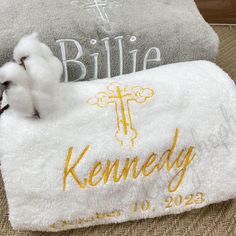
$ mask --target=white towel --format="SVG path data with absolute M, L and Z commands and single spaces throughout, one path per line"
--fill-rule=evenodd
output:
M 21 118 L 9 108 L 0 118 L 0 139 L 1 165 L 9 206 L 9 218 L 14 229 L 25 230 L 57 231 L 100 224 L 119 222 L 179 213 L 236 197 L 236 91 L 234 82 L 221 69 L 209 62 L 200 61 L 169 65 L 129 75 L 108 79 L 85 82 L 61 84 L 59 94 L 59 106 L 52 112 L 50 117 L 41 120 Z

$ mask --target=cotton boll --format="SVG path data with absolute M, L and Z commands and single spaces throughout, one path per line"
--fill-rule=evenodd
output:
M 0 83 L 0 103 L 2 101 L 3 94 L 5 89 L 5 85 L 4 85 Z M 0 104 L 0 105 L 1 105 L 2 104 Z
M 26 59 L 24 63 L 27 72 L 31 79 L 30 82 L 34 104 L 41 117 L 45 117 L 51 113 L 56 109 L 56 99 L 59 88 L 59 82 L 62 72 L 62 65 L 60 61 L 56 58 L 52 57 L 47 60 L 41 57 L 37 56 L 31 56 Z
M 23 67 L 17 64 L 12 62 L 9 62 L 7 63 L 1 67 L 0 72 L 0 83 L 10 82 L 12 84 L 20 86 L 27 88 L 29 88 L 29 82 L 28 84 L 29 78 L 29 77 Z
M 35 109 L 32 102 L 32 97 L 30 91 L 22 87 L 13 85 L 9 87 L 6 92 L 7 98 L 7 100 L 10 106 L 10 108 L 18 113 L 22 116 L 27 117 L 33 117 L 35 114 Z
M 38 85 L 42 84 L 42 87 L 45 82 L 48 83 L 59 83 L 60 81 L 61 76 L 63 72 L 62 63 L 55 57 L 54 56 L 50 58 L 46 59 L 43 58 L 39 56 L 32 56 L 28 58 L 24 61 L 24 62 L 26 70 L 35 82 L 37 81 Z
M 52 115 L 54 110 L 55 111 L 57 107 L 57 95 L 55 92 L 52 96 L 52 94 L 48 94 L 41 91 L 36 90 L 32 90 L 32 94 L 34 101 L 34 105 L 39 114 L 40 118 L 44 118 L 43 119 L 50 116 L 51 113 Z
M 32 117 L 35 113 L 35 109 L 33 105 L 32 98 L 28 82 L 29 81 L 29 77 L 25 70 L 22 67 L 15 63 L 6 63 L 0 70 L 0 82 L 3 83 L 8 83 L 7 87 L 6 88 L 6 92 L 7 100 L 9 104 L 11 109 L 23 116 L 28 117 Z
M 47 58 L 49 58 L 53 56 L 53 54 L 49 47 L 46 45 L 40 42 L 39 38 L 38 40 L 38 35 L 37 33 L 33 33 L 33 34 L 25 36 L 19 41 L 14 50 L 13 57 L 15 61 L 19 64 L 23 63 L 22 62 L 22 58 L 25 58 L 30 57 L 34 55 L 37 55 L 42 57 L 46 59 Z
M 17 45 L 14 50 L 14 57 L 15 61 L 19 64 L 25 63 L 27 59 L 32 59 L 34 64 L 35 63 L 37 59 L 39 63 L 43 62 L 45 66 L 46 62 L 52 71 L 53 70 L 53 78 L 58 81 L 59 81 L 62 75 L 63 71 L 63 67 L 61 61 L 53 55 L 52 51 L 50 49 L 47 45 L 42 43 L 38 38 L 38 34 L 37 33 L 33 33 L 22 38 Z M 41 60 L 39 59 L 41 56 Z
M 53 70 L 54 75 L 56 80 L 59 81 L 60 81 L 60 79 L 63 73 L 63 68 L 62 64 L 60 60 L 54 56 L 50 58 L 49 57 L 48 62 L 50 66 Z
M 2 106 L 3 94 L 6 87 L 6 86 L 0 83 L 0 115 L 3 113 Z
M 47 60 L 46 60 L 41 57 L 37 56 L 33 56 L 28 58 L 24 61 L 26 71 L 30 77 L 31 78 L 30 83 L 32 91 L 33 90 L 39 90 L 45 93 L 46 93 L 50 94 L 55 87 L 59 82 L 58 78 L 57 77 L 54 72 L 54 68 L 51 67 Z
M 59 88 L 59 83 L 63 72 L 63 68 L 62 64 L 59 59 L 54 56 L 52 52 L 48 46 L 40 42 L 36 34 L 32 34 L 24 37 L 20 40 L 16 47 L 14 51 L 14 58 L 19 64 L 23 63 L 25 70 L 30 78 L 29 81 L 33 102 L 35 108 L 39 114 L 40 117 L 45 117 L 51 113 L 56 109 L 56 99 Z

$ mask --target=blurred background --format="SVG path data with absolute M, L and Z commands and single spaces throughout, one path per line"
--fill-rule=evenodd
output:
M 211 23 L 231 24 L 236 24 L 236 0 L 196 0 L 196 2 L 201 12 L 206 20 Z

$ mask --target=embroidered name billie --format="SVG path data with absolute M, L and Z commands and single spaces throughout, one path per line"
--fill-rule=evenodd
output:
M 110 38 L 108 37 L 101 39 L 101 43 L 104 45 L 105 57 L 103 63 L 99 64 L 99 59 L 100 53 L 94 53 L 90 54 L 92 61 L 91 65 L 94 71 L 93 79 L 98 79 L 99 69 L 100 66 L 106 66 L 107 72 L 106 77 L 108 78 L 112 77 L 112 67 L 119 64 L 119 75 L 123 75 L 124 67 L 124 60 L 125 56 L 131 57 L 130 62 L 130 72 L 137 72 L 137 63 L 139 54 L 139 50 L 137 49 L 132 50 L 127 53 L 127 56 L 124 49 L 124 36 L 118 36 L 113 39 L 116 41 L 117 48 L 119 52 L 119 61 L 116 61 L 114 66 L 111 62 L 111 56 Z M 60 46 L 61 55 L 64 69 L 64 82 L 69 82 L 68 65 L 70 64 L 74 64 L 80 69 L 81 73 L 75 81 L 84 80 L 87 74 L 87 66 L 81 61 L 81 57 L 84 55 L 84 51 L 88 52 L 88 49 L 84 50 L 79 41 L 72 39 L 60 39 L 55 42 Z M 158 47 L 150 47 L 146 52 L 143 58 L 143 70 L 147 69 L 149 63 L 159 63 L 161 60 L 161 53 Z M 76 56 L 73 58 L 67 58 L 66 44 L 72 45 L 76 48 L 77 52 Z M 131 36 L 129 40 L 130 43 L 134 44 L 137 40 L 136 36 Z M 93 46 L 99 43 L 96 39 L 91 39 L 89 43 Z
M 73 147 L 69 147 L 64 170 L 63 186 L 63 190 L 66 191 L 68 178 L 70 176 L 74 179 L 77 184 L 78 188 L 84 189 L 89 186 L 91 187 L 95 187 L 99 185 L 106 184 L 110 181 L 115 183 L 119 183 L 126 180 L 127 178 L 135 180 L 141 177 L 147 177 L 158 172 L 164 171 L 165 168 L 169 172 L 173 171 L 174 175 L 168 183 L 168 192 L 175 192 L 179 187 L 183 181 L 184 177 L 189 166 L 193 160 L 195 156 L 194 147 L 184 148 L 175 156 L 174 155 L 178 139 L 179 134 L 179 130 L 176 129 L 171 147 L 163 152 L 160 157 L 155 153 L 153 153 L 147 157 L 144 161 L 141 166 L 139 165 L 141 161 L 137 156 L 132 159 L 128 158 L 125 160 L 123 166 L 121 163 L 122 161 L 118 159 L 113 161 L 108 160 L 104 163 L 98 161 L 93 165 L 88 174 L 84 179 L 79 179 L 78 175 L 75 170 L 79 171 L 80 162 L 85 157 L 87 152 L 89 151 L 90 145 L 86 146 L 79 156 L 77 160 L 71 166 L 70 164 L 73 152 Z

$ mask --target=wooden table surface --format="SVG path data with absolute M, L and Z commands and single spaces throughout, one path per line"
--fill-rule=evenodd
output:
M 236 0 L 195 0 L 201 12 L 206 20 L 210 23 L 236 24 Z

